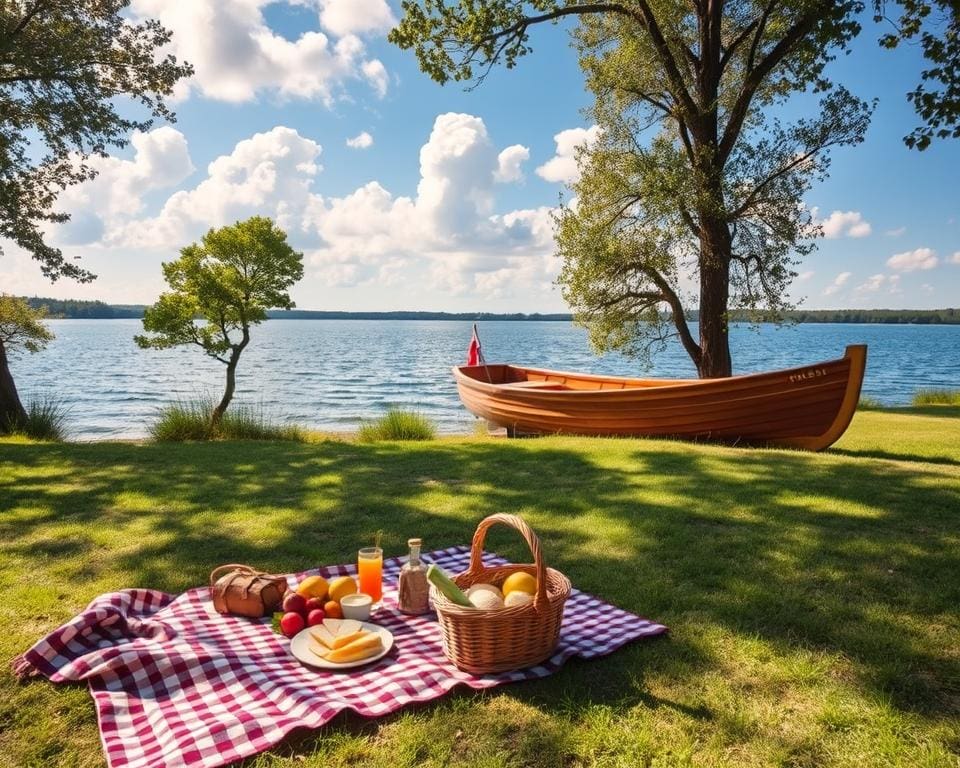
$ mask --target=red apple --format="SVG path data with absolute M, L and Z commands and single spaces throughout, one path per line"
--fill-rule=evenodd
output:
M 299 612 L 287 612 L 282 617 L 280 621 L 280 626 L 283 633 L 286 637 L 291 638 L 304 629 L 305 625 L 304 619 Z
M 307 617 L 307 626 L 313 626 L 321 624 L 325 618 L 326 614 L 322 609 L 318 608 L 310 611 Z
M 305 610 L 308 615 L 312 611 L 319 609 L 323 609 L 324 604 L 324 600 L 317 598 L 313 597 L 306 600 Z
M 288 613 L 292 612 L 306 615 L 306 602 L 305 598 L 295 592 L 292 592 L 287 594 L 283 601 L 282 607 L 284 612 Z

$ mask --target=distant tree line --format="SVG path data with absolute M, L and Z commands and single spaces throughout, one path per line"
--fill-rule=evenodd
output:
M 84 319 L 116 319 L 131 318 L 138 319 L 143 317 L 145 307 L 141 305 L 110 305 L 101 301 L 67 300 L 39 297 L 23 297 L 29 306 L 34 309 L 46 308 L 48 317 L 53 318 Z
M 269 310 L 266 315 L 271 319 L 377 320 L 526 321 L 572 321 L 571 313 L 491 313 L 411 311 L 365 312 L 296 310 Z M 786 313 L 790 321 L 801 323 L 855 323 L 910 324 L 960 324 L 960 308 L 949 308 L 936 310 L 844 309 L 822 310 L 797 310 Z M 48 317 L 74 319 L 141 319 L 144 315 L 145 305 L 113 305 L 98 301 L 68 300 L 34 297 L 23 297 L 32 308 L 47 307 Z M 745 313 L 733 313 L 732 319 L 736 322 L 750 322 L 750 317 Z M 689 313 L 688 320 L 694 322 L 698 321 L 698 312 Z

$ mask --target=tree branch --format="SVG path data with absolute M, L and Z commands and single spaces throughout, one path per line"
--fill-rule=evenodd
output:
M 654 283 L 663 295 L 664 299 L 671 307 L 673 321 L 676 328 L 682 344 L 698 369 L 702 358 L 702 350 L 693 338 L 685 317 L 685 312 L 680 299 L 664 277 L 656 270 L 651 267 L 642 266 L 642 270 Z
M 748 71 L 746 79 L 733 108 L 719 145 L 718 158 L 721 167 L 724 165 L 737 140 L 753 96 L 765 77 L 789 54 L 793 46 L 812 30 L 819 18 L 816 13 L 810 12 L 789 29 L 777 44 L 756 66 Z

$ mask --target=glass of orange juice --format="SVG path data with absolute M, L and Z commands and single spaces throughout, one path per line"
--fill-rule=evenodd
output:
M 368 547 L 358 550 L 358 565 L 359 591 L 370 596 L 374 604 L 382 599 L 382 570 L 383 564 L 382 551 L 381 547 Z

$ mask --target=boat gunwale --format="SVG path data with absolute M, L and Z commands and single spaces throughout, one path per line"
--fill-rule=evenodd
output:
M 799 372 L 819 366 L 837 364 L 847 361 L 853 362 L 854 355 L 859 355 L 861 349 L 865 352 L 866 345 L 848 345 L 842 357 L 789 368 L 717 378 L 697 379 L 633 379 L 626 377 L 609 376 L 518 366 L 507 363 L 496 363 L 477 366 L 458 365 L 452 368 L 456 382 L 481 391 L 506 393 L 508 397 L 516 398 L 520 393 L 533 394 L 536 388 L 512 388 L 508 386 L 511 382 L 495 383 L 482 381 L 464 373 L 461 369 L 499 366 L 515 370 L 551 376 L 558 376 L 600 382 L 622 383 L 627 382 L 648 382 L 669 381 L 669 384 L 626 386 L 616 389 L 573 389 L 551 390 L 545 388 L 537 393 L 552 398 L 583 395 L 595 396 L 599 394 L 607 396 L 628 392 L 635 393 L 670 390 L 681 391 L 691 388 L 707 388 L 711 385 L 727 385 L 733 382 L 740 384 L 771 377 Z

